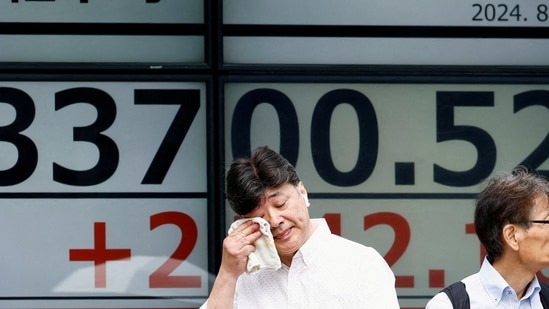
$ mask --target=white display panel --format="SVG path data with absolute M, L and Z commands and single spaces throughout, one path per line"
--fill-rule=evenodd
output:
M 314 37 L 273 37 L 267 36 L 239 37 L 225 37 L 224 42 L 225 63 L 233 65 L 247 64 L 264 65 L 313 65 L 317 64 L 350 65 L 364 64 L 369 65 L 456 65 L 460 66 L 477 65 L 507 66 L 511 65 L 524 66 L 546 65 L 549 61 L 549 53 L 544 52 L 549 49 L 549 40 L 535 39 L 469 39 L 393 38 L 358 38 L 336 37 L 332 38 Z
M 11 63 L 80 63 L 96 65 L 118 63 L 150 64 L 160 68 L 158 64 L 205 64 L 205 37 L 204 2 L 195 0 L 184 1 L 176 0 L 119 0 L 115 1 L 43 0 L 0 1 L 0 24 L 3 30 L 0 35 L 0 62 Z
M 0 52 L 0 62 L 35 62 L 52 63 L 56 62 L 69 63 L 85 63 L 97 65 L 116 62 L 145 64 L 152 69 L 162 69 L 164 65 L 176 63 L 200 63 L 204 61 L 204 38 L 200 36 L 127 36 L 123 38 L 113 35 L 25 35 L 24 37 L 12 35 L 0 35 L 0 41 L 2 45 Z
M 417 0 L 413 1 L 397 0 L 349 0 L 338 2 L 336 6 L 332 0 L 305 0 L 297 2 L 290 0 L 273 1 L 265 0 L 232 0 L 224 2 L 224 23 L 229 24 L 275 24 L 298 25 L 363 25 L 418 26 L 485 26 L 489 25 L 508 26 L 547 26 L 549 21 L 548 3 L 542 0 L 525 2 L 513 0 L 493 1 L 457 1 Z
M 60 81 L 56 82 L 0 82 L 0 153 L 3 159 L 0 166 L 1 229 L 0 238 L 3 248 L 1 271 L 3 278 L 0 288 L 0 308 L 197 308 L 209 293 L 207 208 L 206 82 L 114 82 Z
M 223 2 L 223 42 L 224 64 L 231 65 L 414 65 L 497 66 L 545 66 L 549 61 L 546 51 L 548 47 L 549 5 L 544 1 L 436 1 L 432 0 L 410 1 L 399 0 L 385 1 L 380 0 L 370 1 L 353 0 L 335 3 L 331 1 L 262 1 L 239 0 Z
M 1 22 L 64 23 L 111 23 L 115 22 L 122 23 L 202 23 L 204 19 L 204 6 L 202 0 L 121 0 L 113 1 L 91 0 L 14 0 L 0 2 L 0 18 Z
M 447 285 L 477 271 L 480 266 L 481 248 L 472 227 L 474 199 L 487 178 L 501 171 L 508 171 L 519 164 L 525 164 L 549 175 L 549 84 L 479 83 L 453 84 L 435 83 L 376 83 L 355 81 L 347 83 L 333 83 L 326 81 L 284 83 L 277 79 L 270 82 L 225 82 L 226 161 L 230 162 L 233 158 L 264 144 L 280 151 L 294 163 L 309 192 L 311 217 L 325 217 L 335 233 L 375 248 L 387 259 L 397 277 L 397 291 L 402 308 L 423 308 L 428 299 Z M 233 219 L 229 213 L 227 223 Z

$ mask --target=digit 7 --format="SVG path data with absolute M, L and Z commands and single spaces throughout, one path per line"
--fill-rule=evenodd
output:
M 138 105 L 149 104 L 154 104 L 158 105 L 167 104 L 180 106 L 166 134 L 153 159 L 141 183 L 142 184 L 161 184 L 167 173 L 200 107 L 200 90 L 194 89 L 177 90 L 169 89 L 136 89 L 134 92 L 134 104 Z

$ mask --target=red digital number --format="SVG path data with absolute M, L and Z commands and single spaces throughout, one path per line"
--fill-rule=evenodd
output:
M 171 274 L 191 253 L 197 241 L 198 236 L 198 232 L 196 224 L 192 218 L 186 214 L 178 212 L 163 212 L 151 216 L 150 225 L 151 231 L 161 225 L 170 224 L 176 225 L 181 230 L 182 236 L 179 245 L 168 260 L 161 265 L 157 270 L 150 275 L 149 280 L 149 288 L 201 288 L 201 276 L 175 276 Z
M 384 257 L 391 268 L 404 254 L 409 244 L 411 236 L 411 232 L 410 227 L 406 219 L 402 216 L 396 213 L 388 212 L 381 212 L 364 216 L 364 231 L 378 225 L 388 225 L 393 229 L 395 236 L 393 244 Z M 395 286 L 401 288 L 410 288 L 414 287 L 414 276 L 395 276 L 396 280 Z
M 182 236 L 178 246 L 169 258 L 156 270 L 149 277 L 149 288 L 201 288 L 201 276 L 176 276 L 171 274 L 180 264 L 187 259 L 192 252 L 197 241 L 198 235 L 198 230 L 195 222 L 192 217 L 183 213 L 171 211 L 155 214 L 150 217 L 150 231 L 162 225 L 171 224 L 175 225 L 180 229 Z M 86 249 L 69 249 L 69 260 L 80 262 L 94 262 L 96 282 L 95 283 L 96 288 L 106 288 L 106 262 L 114 260 L 131 260 L 131 249 L 127 248 L 117 249 L 107 248 L 106 243 L 106 226 L 105 222 L 94 222 L 94 248 Z

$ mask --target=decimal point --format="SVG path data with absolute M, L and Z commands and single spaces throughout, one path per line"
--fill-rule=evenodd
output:
M 395 184 L 398 185 L 414 185 L 415 183 L 415 170 L 414 163 L 412 162 L 396 162 L 395 165 Z
M 429 269 L 429 287 L 432 288 L 443 288 L 445 285 L 445 271 L 441 269 Z

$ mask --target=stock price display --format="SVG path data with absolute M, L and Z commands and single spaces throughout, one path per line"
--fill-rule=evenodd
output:
M 549 125 L 547 121 L 549 104 L 549 85 L 452 84 L 328 83 L 261 83 L 231 82 L 225 84 L 227 159 L 246 154 L 259 145 L 267 145 L 282 152 L 296 167 L 309 192 L 311 217 L 325 217 L 333 232 L 375 248 L 383 254 L 395 273 L 397 290 L 402 308 L 422 308 L 429 298 L 446 285 L 476 271 L 479 267 L 483 252 L 472 225 L 475 194 L 481 189 L 485 179 L 500 171 L 523 165 L 549 176 Z
M 205 82 L 4 82 L 0 88 L 0 152 L 3 158 L 0 169 L 0 195 L 2 199 L 0 224 L 2 228 L 0 239 L 3 250 L 2 274 L 5 279 L 0 285 L 0 308 L 60 308 L 68 305 L 74 308 L 168 308 L 197 307 L 208 295 L 207 244 L 206 114 Z

